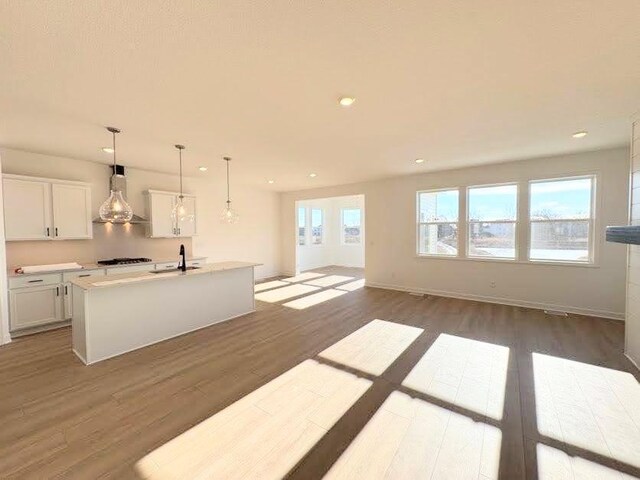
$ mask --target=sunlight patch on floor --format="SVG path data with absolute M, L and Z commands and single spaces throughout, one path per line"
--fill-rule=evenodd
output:
M 534 377 L 537 426 L 540 434 L 554 439 L 620 461 L 640 469 L 640 385 L 630 373 L 537 353 L 532 354 Z
M 474 421 L 469 418 L 400 392 L 394 391 L 383 404 L 328 472 L 324 479 L 453 479 L 463 478 L 487 480 L 498 478 L 502 433 L 498 428 Z
M 537 444 L 536 450 L 538 474 L 538 480 L 632 480 L 637 478 L 601 465 L 577 456 L 570 456 L 562 451 L 543 444 Z
M 414 367 L 401 384 L 406 387 L 491 418 L 501 420 L 503 416 L 509 354 L 508 347 L 446 334 L 441 334 Z
M 357 290 L 363 288 L 365 285 L 365 281 L 364 279 L 360 279 L 353 282 L 352 282 L 342 285 L 336 287 L 337 289 L 349 291 L 349 292 Z
M 257 300 L 269 303 L 274 303 L 298 296 L 307 294 L 321 289 L 313 286 L 295 284 L 297 285 L 289 285 L 285 287 L 278 288 L 264 292 L 259 293 L 255 295 L 256 300 Z
M 350 280 L 354 280 L 354 277 L 339 275 L 330 275 L 325 277 L 313 280 L 305 281 L 305 284 L 310 285 L 321 287 L 329 287 L 337 284 L 346 282 Z
M 332 289 L 330 289 L 299 298 L 284 304 L 283 306 L 299 310 L 305 309 L 322 303 L 341 296 L 349 292 L 343 291 Z
M 305 272 L 292 277 L 284 278 L 281 280 L 286 282 L 293 283 L 301 282 L 325 276 L 326 274 L 322 273 L 312 272 Z
M 397 323 L 375 319 L 320 353 L 319 357 L 374 375 L 380 375 L 396 360 L 423 331 L 423 329 Z
M 269 479 L 283 478 L 299 461 L 367 390 L 371 386 L 371 381 L 313 360 L 307 360 L 148 454 L 136 464 L 136 470 L 144 479 L 161 480 L 180 478 Z
M 258 284 L 257 283 L 254 287 L 254 292 L 261 292 L 261 291 L 284 286 L 289 285 L 287 282 L 279 281 L 275 280 L 277 281 L 271 281 Z

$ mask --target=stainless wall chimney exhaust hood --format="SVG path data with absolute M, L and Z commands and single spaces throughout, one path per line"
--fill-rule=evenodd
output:
M 113 173 L 110 179 L 110 189 L 113 190 L 120 191 L 126 200 L 127 196 L 127 182 L 125 172 L 125 167 L 121 165 L 110 166 Z M 147 224 L 148 220 L 134 213 L 130 221 L 126 222 L 114 222 L 102 220 L 99 216 L 94 219 L 92 223 L 100 224 L 109 223 L 122 224 L 126 223 L 135 224 Z

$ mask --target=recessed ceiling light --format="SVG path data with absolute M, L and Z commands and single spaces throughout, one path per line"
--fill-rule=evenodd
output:
M 425 160 L 422 158 L 417 158 L 416 160 L 415 158 L 415 163 L 419 164 L 424 163 Z
M 103 152 L 111 154 L 115 151 L 114 150 L 112 147 L 103 147 L 102 150 Z
M 200 166 L 199 169 L 202 172 L 204 172 L 208 170 L 208 167 L 204 166 Z
M 269 185 L 270 184 L 274 184 L 276 182 L 273 180 L 268 180 Z
M 574 139 L 575 138 L 582 138 L 586 136 L 588 132 L 586 131 L 580 131 L 578 132 L 577 132 L 572 135 Z
M 315 173 L 311 173 L 310 172 L 309 177 L 314 178 L 318 175 Z
M 346 97 L 341 97 L 339 100 L 339 104 L 342 106 L 346 107 L 350 106 L 355 102 L 355 98 L 353 97 L 348 97 L 344 96 Z

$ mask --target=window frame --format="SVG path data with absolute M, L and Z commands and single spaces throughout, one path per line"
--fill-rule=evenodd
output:
M 308 226 L 309 220 L 308 208 L 305 206 L 297 206 L 296 225 L 296 243 L 297 247 L 305 247 L 309 245 L 309 230 Z M 305 230 L 303 238 L 305 243 L 300 244 L 300 211 L 303 210 L 304 212 L 305 223 L 304 228 Z
M 520 200 L 521 186 L 519 181 L 509 181 L 511 182 L 493 183 L 489 184 L 471 185 L 466 186 L 465 197 L 465 201 L 466 219 L 465 224 L 466 230 L 465 234 L 466 238 L 465 243 L 465 258 L 471 260 L 478 260 L 504 262 L 510 262 L 512 263 L 520 261 L 520 247 L 519 234 L 521 229 Z M 515 198 L 516 202 L 515 207 L 515 220 L 507 221 L 503 220 L 473 221 L 470 220 L 469 195 L 471 189 L 484 188 L 500 187 L 503 186 L 516 186 Z M 498 257 L 490 256 L 470 255 L 471 229 L 471 224 L 482 224 L 487 223 L 504 224 L 513 223 L 514 227 L 514 257 Z
M 310 239 L 309 246 L 314 247 L 320 247 L 325 245 L 326 236 L 325 227 L 325 213 L 324 208 L 318 207 L 309 207 L 309 223 L 310 229 L 308 234 Z M 320 243 L 314 243 L 313 224 L 313 211 L 315 210 L 321 212 L 321 227 L 322 227 L 320 239 Z
M 526 259 L 527 263 L 536 264 L 546 264 L 580 266 L 596 266 L 596 257 L 597 249 L 595 232 L 597 228 L 597 190 L 598 174 L 596 173 L 569 176 L 551 177 L 529 179 L 527 182 L 527 197 L 528 201 L 527 222 L 528 231 L 527 232 Z M 590 200 L 590 213 L 589 218 L 583 219 L 569 219 L 533 220 L 531 216 L 531 198 L 532 192 L 531 185 L 535 183 L 547 183 L 583 179 L 591 179 Z M 532 233 L 532 224 L 537 223 L 570 222 L 584 222 L 588 222 L 589 227 L 588 242 L 588 261 L 543 259 L 531 259 Z
M 417 256 L 421 258 L 457 259 L 466 258 L 461 256 L 460 239 L 460 220 L 461 214 L 460 201 L 461 197 L 460 193 L 461 187 L 456 187 L 451 187 L 434 189 L 420 190 L 416 191 L 416 202 L 415 206 L 416 210 L 416 244 L 415 251 Z M 456 191 L 458 196 L 458 202 L 457 221 L 442 221 L 420 222 L 420 198 L 421 194 L 430 193 L 448 192 L 449 191 Z M 423 225 L 439 225 L 442 224 L 455 224 L 457 229 L 456 246 L 456 254 L 420 253 L 420 230 Z
M 340 210 L 341 228 L 340 226 L 341 234 L 340 232 L 341 242 L 341 246 L 355 247 L 359 247 L 363 245 L 363 224 L 362 207 L 341 207 Z M 345 243 L 345 237 L 344 212 L 347 210 L 355 210 L 359 211 L 359 216 L 360 220 L 359 227 L 360 228 L 359 241 L 358 243 Z

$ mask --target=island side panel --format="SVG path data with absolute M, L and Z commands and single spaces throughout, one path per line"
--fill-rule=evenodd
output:
M 90 353 L 89 364 L 102 360 L 254 311 L 253 266 L 198 275 L 182 275 L 167 277 L 154 281 L 136 282 L 91 289 L 87 307 L 91 313 L 86 319 L 87 347 Z
M 85 312 L 86 314 L 86 297 L 88 292 L 73 284 L 72 300 L 73 304 L 72 331 L 72 343 L 74 352 L 84 363 L 88 363 L 86 335 Z

